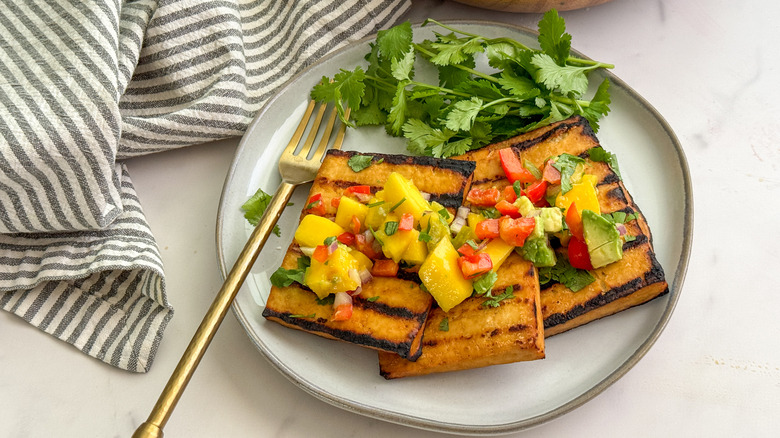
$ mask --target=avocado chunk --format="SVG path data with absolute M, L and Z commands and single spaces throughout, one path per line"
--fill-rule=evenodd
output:
M 523 258 L 531 262 L 537 267 L 550 267 L 555 266 L 557 261 L 555 253 L 550 244 L 547 236 L 543 234 L 543 236 L 530 239 L 527 239 L 522 248 L 518 248 L 515 250 L 519 253 L 521 250 Z
M 600 215 L 590 210 L 582 210 L 582 217 L 583 233 L 590 257 L 592 266 L 596 268 L 602 267 L 619 260 L 622 258 L 622 241 L 618 231 L 613 223 Z

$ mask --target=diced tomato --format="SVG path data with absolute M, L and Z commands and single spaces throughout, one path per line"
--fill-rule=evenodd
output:
M 568 248 L 568 255 L 570 264 L 576 269 L 593 270 L 593 268 L 586 243 L 578 238 L 573 236 L 569 241 Z
M 510 203 L 512 203 L 516 201 L 518 196 L 514 189 L 513 185 L 508 185 L 503 189 L 501 197 L 505 200 Z
M 532 173 L 522 165 L 518 157 L 512 148 L 507 148 L 499 150 L 499 155 L 503 169 L 506 175 L 508 180 L 512 183 L 519 181 L 522 183 L 528 183 L 532 182 L 536 179 Z
M 547 188 L 549 183 L 544 180 L 540 180 L 534 182 L 525 189 L 525 194 L 534 205 L 545 197 Z
M 561 174 L 559 170 L 552 165 L 552 161 L 548 160 L 545 164 L 544 168 L 542 172 L 542 179 L 553 185 L 560 184 L 561 180 Z
M 493 266 L 493 263 L 488 253 L 477 253 L 472 255 L 465 255 L 458 258 L 458 264 L 465 279 L 472 279 L 491 270 Z
M 344 195 L 359 194 L 365 194 L 363 195 L 371 194 L 371 190 L 370 186 L 366 185 L 358 185 L 354 186 L 351 186 L 346 189 L 345 188 Z
M 322 200 L 322 194 L 318 193 L 311 196 L 308 200 L 305 208 L 308 213 L 317 215 L 322 217 L 326 212 L 326 206 Z
M 373 276 L 384 277 L 396 277 L 399 267 L 398 263 L 394 262 L 393 260 L 387 259 L 382 259 L 380 260 L 375 260 L 372 268 L 371 272 Z
M 342 243 L 346 245 L 352 245 L 355 241 L 355 235 L 349 232 L 345 232 L 337 236 L 337 240 Z
M 339 208 L 338 207 L 340 203 L 341 198 L 339 197 L 337 198 L 332 198 L 331 201 L 331 206 L 335 208 Z
M 517 206 L 511 203 L 506 200 L 500 200 L 494 207 L 504 216 L 508 216 L 513 218 L 517 218 L 521 216 Z
M 353 215 L 351 219 L 350 226 L 350 230 L 353 234 L 357 234 L 360 232 L 361 228 L 361 223 L 358 217 L 354 215 Z
M 499 219 L 487 219 L 478 223 L 475 227 L 475 233 L 478 238 L 483 240 L 493 238 L 499 237 L 500 227 Z
M 499 230 L 500 237 L 507 243 L 514 246 L 523 246 L 526 239 L 533 231 L 536 223 L 534 218 L 530 217 L 512 218 L 504 216 L 500 219 Z
M 409 231 L 413 229 L 414 225 L 414 216 L 410 213 L 404 213 L 398 223 L 398 231 Z
M 353 307 L 352 303 L 346 303 L 337 306 L 334 311 L 332 318 L 333 321 L 343 321 L 348 320 L 351 318 L 353 311 Z
M 467 243 L 461 246 L 461 247 L 457 249 L 457 252 L 464 256 L 470 256 L 476 254 L 476 252 L 472 246 Z
M 327 260 L 329 256 L 327 247 L 323 245 L 318 245 L 315 249 L 312 256 L 314 259 L 321 263 L 323 263 Z
M 500 194 L 499 190 L 494 187 L 484 189 L 471 189 L 467 195 L 467 201 L 476 206 L 492 207 L 498 202 Z
M 576 203 L 572 203 L 569 207 L 566 213 L 565 220 L 568 227 L 572 235 L 578 239 L 584 242 L 583 229 L 581 215 L 579 211 L 576 206 Z
M 355 245 L 356 249 L 371 259 L 375 259 L 383 255 L 382 253 L 375 250 L 373 243 L 369 243 L 363 233 L 358 233 L 360 234 L 355 234 Z

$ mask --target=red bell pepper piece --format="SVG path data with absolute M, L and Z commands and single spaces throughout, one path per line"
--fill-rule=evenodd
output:
M 499 228 L 499 235 L 505 242 L 511 245 L 521 247 L 524 243 L 526 239 L 534 230 L 536 222 L 534 218 L 530 217 L 512 218 L 504 216 L 500 219 Z
M 534 205 L 545 197 L 548 186 L 548 182 L 544 180 L 540 180 L 534 182 L 525 189 L 525 194 Z
M 499 237 L 500 226 L 499 219 L 487 219 L 478 223 L 475 227 L 475 233 L 477 237 L 481 240 L 488 239 Z
M 574 236 L 569 240 L 568 249 L 568 255 L 571 266 L 578 269 L 590 270 L 594 269 L 592 265 L 586 242 Z
M 490 256 L 486 253 L 478 253 L 471 255 L 465 255 L 458 258 L 458 263 L 464 278 L 467 279 L 471 279 L 483 274 L 491 270 L 493 266 Z
M 356 186 L 351 186 L 345 189 L 344 193 L 345 195 L 358 194 L 363 194 L 367 195 L 371 194 L 371 190 L 370 186 L 366 185 L 354 185 Z
M 522 165 L 522 164 L 512 148 L 507 148 L 499 150 L 499 155 L 502 167 L 510 183 L 514 183 L 515 181 L 519 181 L 522 183 L 529 183 L 535 181 L 536 179 L 532 173 Z
M 517 218 L 521 216 L 517 206 L 511 203 L 506 200 L 500 200 L 494 207 L 504 216 L 508 216 L 513 218 Z
M 467 201 L 473 205 L 485 207 L 492 207 L 498 202 L 500 194 L 499 190 L 494 187 L 484 189 L 471 189 L 467 195 Z
M 308 200 L 305 209 L 309 213 L 314 214 L 319 216 L 323 216 L 326 212 L 326 206 L 322 200 L 322 194 L 318 193 L 311 196 Z
M 398 223 L 398 231 L 409 231 L 413 229 L 414 225 L 414 216 L 410 213 L 404 213 L 401 217 Z
M 337 240 L 342 243 L 346 245 L 352 245 L 355 241 L 355 235 L 349 232 L 345 232 L 337 236 Z
M 327 260 L 329 256 L 327 247 L 323 245 L 318 245 L 315 249 L 312 256 L 314 259 L 321 263 L 323 263 Z
M 510 203 L 512 203 L 516 201 L 518 196 L 514 189 L 515 188 L 511 185 L 507 185 L 502 191 L 502 195 L 501 197 L 505 200 Z
M 384 277 L 396 277 L 399 267 L 398 263 L 397 263 L 392 260 L 388 259 L 381 259 L 379 260 L 375 260 L 372 268 L 371 272 L 373 276 Z
M 350 303 L 341 304 L 336 307 L 332 316 L 332 321 L 343 321 L 348 320 L 351 318 L 353 311 L 353 305 L 350 301 Z
M 566 213 L 565 220 L 571 234 L 579 240 L 584 241 L 583 229 L 581 215 L 579 211 L 576 206 L 576 203 L 571 203 Z
M 470 256 L 476 254 L 476 252 L 472 246 L 467 243 L 461 246 L 461 247 L 457 249 L 457 252 L 464 256 Z

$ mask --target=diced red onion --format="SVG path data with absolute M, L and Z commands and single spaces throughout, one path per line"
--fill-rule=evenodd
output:
M 460 206 L 457 211 L 456 217 L 461 217 L 465 219 L 467 218 L 469 213 L 470 213 L 470 208 L 465 206 Z
M 311 247 L 299 247 L 302 253 L 307 256 L 311 257 L 313 255 L 315 248 Z
M 626 229 L 625 224 L 620 223 L 615 225 L 618 231 L 620 236 L 624 236 L 627 232 L 627 227 Z
M 425 201 L 430 201 L 431 197 L 431 194 L 426 192 L 420 191 L 420 193 Z
M 334 301 L 333 308 L 337 308 L 341 305 L 348 304 L 352 304 L 352 298 L 349 293 L 343 292 L 337 292 L 335 295 Z
M 370 244 L 374 242 L 375 239 L 373 234 L 370 230 L 366 230 L 363 234 L 365 238 L 366 243 Z
M 354 297 L 355 296 L 359 295 L 362 291 L 362 286 L 358 286 L 355 290 L 349 293 L 349 295 Z
M 333 253 L 337 249 L 338 249 L 339 244 L 338 240 L 334 240 L 328 247 L 328 253 L 329 255 Z
M 372 280 L 373 278 L 373 274 L 372 276 L 371 271 L 365 268 L 361 270 L 360 269 L 359 275 L 361 280 L 361 284 L 365 284 Z

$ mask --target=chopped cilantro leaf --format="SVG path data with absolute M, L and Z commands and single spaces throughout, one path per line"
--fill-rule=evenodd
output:
M 574 268 L 569 263 L 564 257 L 558 257 L 555 266 L 551 267 L 538 268 L 540 284 L 545 284 L 551 281 L 555 281 L 559 283 L 563 284 L 574 292 L 579 291 L 596 280 L 588 271 Z
M 449 321 L 447 317 L 444 317 L 440 322 L 438 327 L 440 331 L 444 331 L 445 332 L 449 331 Z
M 287 269 L 280 267 L 271 275 L 270 280 L 272 284 L 277 287 L 285 287 L 290 286 L 293 282 L 304 283 L 304 277 L 306 269 L 309 266 L 310 262 L 309 258 L 304 256 L 298 259 L 298 269 Z
M 398 225 L 400 224 L 396 221 L 389 221 L 385 223 L 384 231 L 387 236 L 391 236 L 395 234 L 398 230 Z
M 258 189 L 255 194 L 251 197 L 241 206 L 241 210 L 244 211 L 244 216 L 252 226 L 257 226 L 261 219 L 266 209 L 272 198 L 272 196 L 266 193 L 262 189 Z M 273 229 L 273 233 L 278 236 L 280 236 L 281 232 L 279 227 L 276 224 Z
M 602 147 L 598 146 L 588 150 L 589 158 L 594 161 L 607 163 L 611 169 L 615 172 L 619 179 L 622 179 L 619 168 L 616 155 L 603 149 Z
M 572 189 L 572 183 L 571 178 L 574 174 L 579 164 L 584 164 L 584 160 L 581 158 L 564 152 L 563 154 L 559 155 L 556 161 L 552 165 L 561 172 L 561 192 L 565 193 Z
M 361 155 L 357 154 L 352 156 L 348 161 L 348 166 L 355 172 L 359 172 L 369 167 L 372 163 L 374 157 L 369 155 Z
M 491 293 L 486 294 L 486 300 L 482 304 L 482 306 L 489 307 L 498 307 L 501 301 L 508 299 L 514 298 L 513 291 L 513 287 L 509 285 L 504 292 L 494 297 Z
M 372 302 L 373 302 L 377 301 L 380 297 L 377 295 L 378 296 L 374 296 L 367 298 L 367 301 Z

